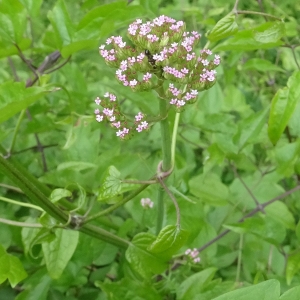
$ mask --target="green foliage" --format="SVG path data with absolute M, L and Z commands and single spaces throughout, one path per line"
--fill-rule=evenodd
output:
M 124 300 L 226 300 L 298 300 L 300 291 L 300 203 L 300 72 L 299 3 L 293 0 L 260 3 L 241 1 L 234 2 L 187 0 L 103 0 L 72 1 L 68 0 L 0 0 L 0 233 L 0 299 L 11 300 L 59 299 Z M 181 118 L 172 110 L 164 93 L 172 79 L 164 77 L 162 65 L 151 56 L 152 49 L 163 49 L 165 44 L 144 49 L 145 40 L 132 39 L 140 52 L 146 54 L 143 67 L 150 70 L 157 80 L 143 92 L 135 92 L 116 81 L 116 70 L 108 67 L 99 53 L 99 46 L 105 44 L 110 36 L 122 36 L 129 46 L 133 46 L 127 34 L 128 25 L 138 19 L 147 21 L 162 15 L 186 22 L 186 31 L 201 33 L 201 38 L 193 50 L 197 56 L 204 47 L 221 57 L 215 85 L 199 94 L 196 102 L 178 110 Z M 94 111 L 97 105 L 92 101 L 108 92 L 116 95 L 125 123 L 141 111 L 150 128 L 124 141 L 118 138 L 108 124 L 95 122 Z M 165 165 L 173 167 L 170 175 Z

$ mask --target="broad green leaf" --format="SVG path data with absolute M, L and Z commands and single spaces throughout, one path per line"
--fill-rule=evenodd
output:
M 241 150 L 249 143 L 253 140 L 254 144 L 255 142 L 255 137 L 257 137 L 265 123 L 267 114 L 269 109 L 267 108 L 257 113 L 252 115 L 246 119 L 241 121 L 239 124 L 238 143 L 239 149 Z
M 0 41 L 0 58 L 16 55 L 18 54 L 18 49 L 14 46 L 12 46 L 9 42 L 8 44 Z M 23 38 L 19 43 L 18 45 L 21 51 L 24 51 L 30 48 L 31 44 L 31 40 L 27 38 Z
M 132 299 L 140 300 L 144 299 L 151 300 L 161 300 L 161 296 L 155 287 L 151 282 L 134 280 L 128 277 L 126 277 L 121 280 L 114 282 L 109 282 L 107 281 L 103 282 L 99 281 L 99 280 L 95 282 L 95 286 L 100 288 L 106 295 L 108 300 L 134 300 Z
M 299 157 L 300 143 L 300 139 L 298 138 L 296 142 L 288 144 L 285 144 L 281 147 L 277 147 L 275 150 L 275 156 L 278 167 L 277 166 L 277 171 L 279 174 L 283 174 L 288 177 L 293 175 L 294 173 L 294 168 L 297 161 Z
M 197 197 L 202 201 L 206 202 L 212 205 L 224 205 L 227 203 L 228 195 L 229 195 L 228 188 L 221 182 L 219 177 L 213 173 L 209 173 L 209 174 L 197 176 L 189 180 L 190 191 L 193 195 Z
M 286 229 L 296 230 L 295 229 L 295 219 L 293 215 L 286 204 L 282 202 L 278 201 L 277 201 L 267 206 L 265 209 L 266 214 L 271 217 L 278 222 L 284 225 Z
M 299 272 L 300 268 L 300 254 L 299 252 L 288 256 L 287 264 L 286 269 L 286 280 L 288 285 L 290 285 L 294 276 Z
M 1 39 L 11 43 L 19 44 L 21 42 L 24 33 L 26 29 L 26 12 L 24 6 L 17 0 L 12 1 L 1 1 L 0 6 L 0 33 Z
M 175 299 L 182 300 L 199 299 L 201 298 L 195 297 L 200 294 L 201 294 L 201 292 L 205 290 L 206 285 L 211 281 L 214 276 L 214 275 L 217 270 L 216 268 L 209 268 L 197 273 L 190 276 L 181 283 L 177 289 L 177 298 Z
M 296 286 L 287 291 L 282 295 L 281 296 L 279 299 L 280 300 L 297 300 L 299 299 L 300 291 L 300 286 L 298 286 L 300 285 Z
M 158 254 L 166 254 L 167 251 L 167 256 L 171 257 L 174 254 L 183 246 L 186 241 L 188 237 L 188 232 L 185 230 L 178 228 L 178 226 L 174 225 L 169 225 L 165 227 L 164 227 L 159 233 L 156 239 L 150 246 L 148 249 L 150 252 Z
M 39 14 L 40 8 L 43 1 L 44 0 L 19 0 L 27 10 L 30 16 L 33 17 L 37 17 Z
M 11 286 L 14 287 L 21 281 L 27 277 L 27 274 L 22 265 L 21 261 L 16 257 L 6 253 L 5 249 L 0 244 L 0 284 L 4 282 L 7 278 L 9 281 Z
M 70 44 L 72 41 L 73 36 L 74 32 L 74 26 L 67 10 L 64 0 L 57 0 L 56 4 L 52 10 L 48 12 L 48 17 L 54 29 L 56 37 L 58 38 L 58 43 L 57 47 L 60 49 L 64 46 Z
M 290 119 L 293 114 L 300 97 L 300 88 L 299 84 L 300 80 L 300 71 L 296 71 L 288 80 L 287 87 L 279 90 L 278 91 L 272 100 L 271 109 L 269 119 L 269 126 L 268 131 L 269 137 L 273 144 L 276 144 L 279 139 L 284 131 Z
M 106 201 L 112 198 L 120 199 L 121 195 L 120 196 L 121 190 L 121 184 L 120 173 L 114 166 L 110 166 L 106 172 L 104 176 L 103 182 L 101 185 L 99 190 L 98 201 Z
M 52 280 L 45 272 L 46 272 L 45 268 L 41 268 L 37 271 L 32 273 L 26 280 L 22 286 L 25 290 L 18 294 L 16 298 L 13 299 L 18 300 L 46 300 Z
M 283 241 L 286 235 L 286 231 L 282 224 L 267 216 L 265 217 L 255 217 L 247 218 L 244 222 L 235 224 L 228 225 L 224 225 L 224 227 L 236 232 L 241 233 L 250 233 L 254 234 L 258 236 L 262 239 L 268 242 L 277 246 Z
M 281 33 L 280 26 L 276 26 L 276 22 L 268 22 L 253 28 L 237 32 L 234 36 L 217 45 L 214 50 L 217 51 L 225 50 L 244 51 L 252 51 L 258 49 L 267 49 L 276 47 L 281 45 L 284 43 L 280 39 L 280 31 Z M 275 29 L 275 32 L 272 36 L 272 30 Z M 277 35 L 275 34 L 277 29 Z M 279 39 L 274 39 L 277 37 Z
M 42 247 L 46 264 L 50 277 L 54 279 L 58 279 L 62 274 L 67 264 L 71 258 L 76 248 L 78 241 L 79 236 L 79 232 L 70 230 L 56 229 L 55 234 L 56 236 L 54 240 L 48 243 L 48 242 L 42 244 Z
M 232 35 L 238 31 L 238 26 L 235 20 L 235 15 L 233 14 L 229 14 L 217 22 L 217 23 L 207 36 L 207 37 L 211 42 L 215 42 L 221 39 L 223 39 Z
M 52 202 L 54 203 L 64 198 L 70 197 L 72 196 L 72 192 L 66 189 L 57 188 L 59 189 L 54 189 L 51 194 L 49 198 L 51 201 Z
M 274 43 L 281 39 L 285 34 L 285 31 L 284 22 L 271 22 L 263 24 L 259 28 L 259 30 L 254 30 L 254 37 L 255 41 L 262 43 Z
M 19 112 L 26 108 L 37 100 L 44 95 L 49 92 L 49 87 L 35 87 L 25 88 L 24 83 L 12 82 L 6 82 L 0 86 L 0 123 L 4 122 Z
M 299 221 L 296 227 L 295 231 L 298 241 L 300 241 L 300 221 Z
M 262 72 L 284 72 L 286 71 L 282 68 L 274 64 L 268 60 L 264 59 L 256 58 L 251 58 L 253 59 L 249 59 L 243 66 L 243 69 L 246 70 L 254 70 Z
M 252 286 L 239 289 L 225 294 L 211 300 L 251 300 L 255 299 L 272 300 L 279 300 L 280 292 L 280 282 L 274 279 L 272 279 Z
M 155 241 L 155 236 L 149 233 L 139 233 L 134 237 L 125 254 L 126 258 L 133 270 L 140 274 L 144 278 L 151 278 L 154 274 L 158 275 L 165 270 L 167 266 L 166 262 L 157 255 L 148 251 L 148 247 Z
M 64 162 L 60 164 L 57 166 L 57 170 L 72 169 L 77 172 L 84 170 L 92 169 L 97 167 L 97 165 L 93 163 L 80 161 L 67 161 L 69 162 Z

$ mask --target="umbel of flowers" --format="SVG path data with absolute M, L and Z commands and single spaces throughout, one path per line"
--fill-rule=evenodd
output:
M 208 89 L 213 86 L 216 80 L 216 73 L 215 69 L 220 63 L 220 56 L 212 54 L 210 50 L 206 49 L 196 52 L 195 48 L 198 43 L 201 35 L 196 31 L 186 32 L 186 27 L 184 21 L 177 21 L 169 17 L 163 15 L 145 23 L 140 19 L 138 19 L 128 26 L 128 36 L 130 43 L 125 42 L 121 36 L 113 36 L 107 39 L 106 44 L 99 46 L 100 55 L 104 58 L 107 65 L 116 69 L 116 78 L 121 84 L 130 88 L 135 92 L 139 91 L 162 88 L 164 89 L 164 94 L 159 96 L 164 99 L 180 113 L 186 104 L 194 103 L 199 92 Z M 110 122 L 113 127 L 117 128 L 117 136 L 123 139 L 129 136 L 130 131 L 134 130 L 138 132 L 148 129 L 149 125 L 144 119 L 143 121 L 144 116 L 141 112 L 136 115 L 134 124 L 130 127 L 127 120 L 120 112 L 115 95 L 106 93 L 105 98 L 109 100 L 103 100 L 96 98 L 95 103 L 103 107 L 103 112 L 98 109 L 95 110 L 96 120 L 100 122 L 105 118 Z

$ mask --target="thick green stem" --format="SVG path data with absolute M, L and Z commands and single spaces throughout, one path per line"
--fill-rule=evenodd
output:
M 44 192 L 40 189 L 39 185 L 35 185 L 30 179 L 32 175 L 26 174 L 29 172 L 21 172 L 19 168 L 9 162 L 0 155 L 0 171 L 12 180 L 28 197 L 30 202 L 37 206 L 41 207 L 41 208 L 58 221 L 66 225 L 69 221 L 69 215 L 67 214 L 56 206 L 45 196 Z M 129 242 L 105 230 L 90 224 L 85 224 L 78 230 L 89 235 L 117 246 L 119 247 L 126 248 L 128 247 Z
M 159 105 L 160 111 L 160 115 L 165 117 L 160 121 L 161 130 L 162 148 L 162 152 L 163 160 L 162 169 L 163 171 L 167 171 L 171 169 L 172 165 L 171 164 L 171 136 L 170 132 L 169 121 L 167 117 L 167 111 L 168 113 L 167 106 L 167 101 L 163 99 L 160 99 L 160 107 Z
M 172 168 L 171 149 L 171 137 L 168 116 L 168 106 L 167 102 L 163 97 L 163 87 L 160 87 L 158 91 L 157 91 L 161 97 L 159 100 L 160 101 L 159 105 L 160 115 L 163 118 L 160 122 L 161 129 L 162 151 L 163 160 L 162 165 L 162 171 L 168 171 Z M 163 202 L 164 192 L 161 186 L 158 191 L 157 212 L 157 216 L 156 233 L 158 234 L 161 230 L 163 225 L 164 213 L 164 200 Z

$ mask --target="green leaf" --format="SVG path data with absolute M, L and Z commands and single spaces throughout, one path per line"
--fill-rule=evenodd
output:
M 52 202 L 54 203 L 64 198 L 70 197 L 72 196 L 72 192 L 68 191 L 70 190 L 65 189 L 57 188 L 59 189 L 54 189 L 51 194 L 49 198 L 51 201 Z
M 26 12 L 22 4 L 17 0 L 13 1 L 2 1 L 0 4 L 0 33 L 1 39 L 11 43 L 19 44 L 22 39 L 27 26 L 26 25 Z
M 147 250 L 155 240 L 155 236 L 149 233 L 139 233 L 134 237 L 125 254 L 126 258 L 133 270 L 140 274 L 144 278 L 150 278 L 154 275 L 159 274 L 165 270 L 167 266 L 166 262 L 159 257 L 152 253 Z
M 272 100 L 271 109 L 269 119 L 269 124 L 268 133 L 269 137 L 273 144 L 276 144 L 280 137 L 284 131 L 290 119 L 293 114 L 299 99 L 300 95 L 300 88 L 299 84 L 300 80 L 300 71 L 296 71 L 288 80 L 287 87 L 278 90 L 278 91 Z
M 297 274 L 299 272 L 300 268 L 300 254 L 299 252 L 288 256 L 288 259 L 286 269 L 286 280 L 288 285 L 290 285 L 296 273 Z
M 227 201 L 229 195 L 228 188 L 221 182 L 219 177 L 213 173 L 209 173 L 205 175 L 200 175 L 193 178 L 189 181 L 190 191 L 193 195 L 197 197 L 202 201 L 206 202 L 212 205 L 226 205 Z
M 158 253 L 166 255 L 170 257 L 178 251 L 185 243 L 189 235 L 187 231 L 179 228 L 175 225 L 169 225 L 165 227 L 159 232 L 159 233 L 156 239 L 150 246 L 148 249 L 150 252 L 158 254 Z
M 225 50 L 244 51 L 252 51 L 258 49 L 267 49 L 276 47 L 282 45 L 283 43 L 280 39 L 280 25 L 276 25 L 277 22 L 268 22 L 253 28 L 237 32 L 234 36 L 217 45 L 214 50 L 217 51 Z M 272 30 L 275 29 L 275 31 L 272 36 Z M 275 34 L 277 29 L 277 35 Z M 276 36 L 279 39 L 275 39 Z
M 238 31 L 238 26 L 235 20 L 235 15 L 233 14 L 229 14 L 223 18 L 217 22 L 217 23 L 207 36 L 207 37 L 211 42 L 215 42 L 221 39 L 223 39 L 230 36 L 234 34 Z
M 27 277 L 27 274 L 23 267 L 21 262 L 20 262 L 19 258 L 16 257 L 6 253 L 6 252 L 2 245 L 0 245 L 0 284 L 4 282 L 7 278 L 9 280 L 10 284 L 13 288 L 21 281 Z
M 216 298 L 212 299 L 213 300 L 251 300 L 255 299 L 272 300 L 278 300 L 280 295 L 280 282 L 274 279 L 272 279 L 252 286 L 239 289 L 222 295 Z
M 120 299 L 125 300 L 140 300 L 144 299 L 151 300 L 161 300 L 161 296 L 155 287 L 151 282 L 143 282 L 135 280 L 126 277 L 121 280 L 116 282 L 109 282 L 107 281 L 103 282 L 99 281 L 99 280 L 95 282 L 95 286 L 101 288 L 107 296 L 109 300 L 116 300 Z
M 267 206 L 265 209 L 266 214 L 274 219 L 278 222 L 285 226 L 285 228 L 293 230 L 295 230 L 295 220 L 293 215 L 286 204 L 282 202 L 278 201 L 277 201 Z
M 44 0 L 19 0 L 27 10 L 30 16 L 33 17 L 37 17 L 39 14 L 41 5 L 43 1 Z
M 48 243 L 48 242 L 42 244 L 42 247 L 46 264 L 50 277 L 54 279 L 58 279 L 62 274 L 67 264 L 71 258 L 76 248 L 78 241 L 79 236 L 79 232 L 70 230 L 56 229 L 55 232 L 56 238 L 52 241 Z
M 257 217 L 247 218 L 244 222 L 235 224 L 228 225 L 224 225 L 224 227 L 229 229 L 238 233 L 250 233 L 254 234 L 264 240 L 268 242 L 277 246 L 283 241 L 286 235 L 285 229 L 281 223 L 279 223 L 272 218 L 266 216 L 264 217 Z
M 246 70 L 255 70 L 261 72 L 284 72 L 286 71 L 282 68 L 274 64 L 268 60 L 257 58 L 251 58 L 253 59 L 249 59 L 243 66 L 243 69 Z
M 279 299 L 280 300 L 297 300 L 299 299 L 300 291 L 300 285 L 299 285 L 297 286 L 296 286 L 287 291 L 282 295 L 281 296 Z
M 110 204 L 112 201 L 120 200 L 122 196 L 121 193 L 121 184 L 120 173 L 114 166 L 110 166 L 105 173 L 103 182 L 101 185 L 99 190 L 98 201 L 105 201 L 109 200 Z
M 0 86 L 0 123 L 4 122 L 19 112 L 26 108 L 37 100 L 44 95 L 49 92 L 49 87 L 35 87 L 25 88 L 24 83 L 14 82 L 6 82 Z
M 288 144 L 285 144 L 281 147 L 276 148 L 275 151 L 275 156 L 278 167 L 277 166 L 277 171 L 279 174 L 283 174 L 288 177 L 293 175 L 294 173 L 294 168 L 297 161 L 299 157 L 300 144 L 300 140 L 299 138 L 296 142 Z
M 254 139 L 255 143 L 255 139 L 258 135 L 262 129 L 265 123 L 267 114 L 269 109 L 267 108 L 257 113 L 253 114 L 249 117 L 243 120 L 239 123 L 238 144 L 240 150 L 241 150 L 249 143 Z
M 58 38 L 57 42 L 58 42 L 57 46 L 60 50 L 63 46 L 70 44 L 72 41 L 73 36 L 74 32 L 74 27 L 72 23 L 71 19 L 68 13 L 64 0 L 57 0 L 56 4 L 52 10 L 48 12 L 48 17 L 52 25 L 55 32 L 56 37 Z
M 196 299 L 197 294 L 198 295 L 202 293 L 201 292 L 205 290 L 206 285 L 211 281 L 214 276 L 214 275 L 217 270 L 216 268 L 209 268 L 197 273 L 190 276 L 181 283 L 177 289 L 177 298 L 175 299 L 182 300 L 201 299 L 197 297 Z
M 266 23 L 260 26 L 258 30 L 254 30 L 254 37 L 255 41 L 262 43 L 274 43 L 281 39 L 285 34 L 285 29 L 284 22 L 269 22 L 271 23 Z

